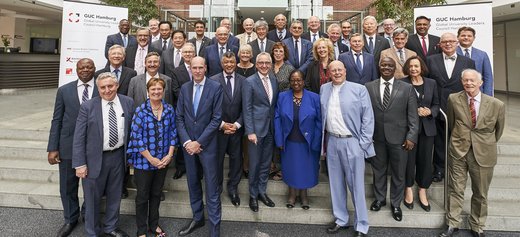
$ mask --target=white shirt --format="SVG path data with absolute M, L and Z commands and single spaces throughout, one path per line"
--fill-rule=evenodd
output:
M 384 92 L 386 85 L 383 83 L 388 82 L 382 78 L 380 78 L 380 89 L 381 103 L 383 103 L 384 93 Z M 390 91 L 390 95 L 391 95 L 393 87 L 394 79 L 394 78 L 391 79 L 387 81 L 390 83 L 389 87 Z
M 271 105 L 272 103 L 273 93 L 272 86 L 271 82 L 269 78 L 269 74 L 265 75 L 265 76 L 260 73 L 260 72 L 257 72 L 263 86 L 263 79 L 264 77 L 267 78 L 267 85 L 269 86 L 270 92 L 270 97 L 268 98 Z M 264 89 L 265 91 L 265 88 Z
M 151 38 L 151 42 L 149 43 L 154 42 L 161 39 L 160 33 L 158 33 L 158 34 L 154 36 L 152 33 Z
M 92 97 L 95 84 L 93 79 L 90 80 L 86 83 L 85 83 L 78 79 L 77 88 L 79 102 L 81 105 L 82 101 L 83 92 L 85 88 L 84 84 L 88 84 L 88 99 L 91 99 Z
M 463 56 L 464 55 L 466 54 L 466 49 L 468 49 L 469 56 L 471 59 L 472 51 L 472 46 L 471 46 L 467 48 L 462 47 L 459 45 L 460 48 Z
M 444 53 L 442 53 L 444 62 L 444 65 L 449 79 L 450 78 L 452 77 L 452 73 L 456 62 L 457 56 L 457 55 L 455 52 L 452 56 L 456 57 L 455 58 L 455 60 L 447 59 L 446 58 L 447 55 Z
M 426 45 L 426 50 L 428 53 L 429 47 L 429 40 L 428 35 L 427 33 L 424 37 L 424 38 Z M 418 34 L 417 33 L 418 40 L 419 38 L 419 42 L 421 46 L 422 49 L 422 37 L 424 36 L 422 36 Z
M 326 128 L 329 133 L 333 133 L 339 135 L 352 135 L 352 134 L 345 124 L 341 110 L 339 92 L 344 84 L 346 83 L 344 82 L 340 85 L 336 85 L 332 84 L 333 90 L 332 88 L 332 93 L 329 99 L 327 113 Z
M 357 61 L 356 61 L 358 56 L 355 55 L 358 54 L 359 54 L 359 58 L 361 62 L 362 68 L 364 68 L 363 53 L 362 51 L 358 53 L 354 51 L 351 51 L 352 53 L 353 58 L 355 63 L 357 63 Z
M 220 45 L 218 42 L 217 46 L 218 44 L 218 52 L 220 55 L 221 49 L 222 46 L 223 48 L 223 53 L 226 53 L 227 52 L 227 48 L 226 45 Z
M 118 134 L 118 141 L 114 147 L 109 147 L 109 137 L 110 133 L 109 124 L 109 114 L 110 106 L 106 100 L 102 99 L 101 103 L 102 103 L 103 130 L 103 151 L 108 151 L 117 149 L 124 145 L 124 125 L 125 121 L 123 109 L 121 104 L 117 95 L 116 95 L 113 101 L 114 103 L 113 107 L 117 118 Z
M 144 74 L 145 70 L 145 58 L 148 52 L 149 45 L 147 45 L 144 47 L 138 46 L 136 53 L 134 65 L 134 69 L 136 70 L 137 74 L 137 75 Z
M 372 35 L 370 35 L 364 34 L 364 35 L 366 39 L 366 45 L 364 45 L 368 48 L 370 40 L 369 37 L 372 37 L 372 40 L 374 47 L 375 50 L 376 40 L 376 34 Z
M 196 55 L 199 56 L 199 52 L 202 44 L 203 43 L 204 35 L 203 37 L 199 39 L 200 38 L 195 37 Z
M 280 34 L 281 31 L 282 33 L 282 39 L 284 39 L 286 35 L 286 29 L 284 28 L 283 30 L 275 29 L 276 30 L 276 34 L 278 38 Z
M 480 92 L 473 98 L 475 99 L 474 103 L 475 113 L 476 111 L 477 120 L 478 122 L 478 118 L 480 107 L 482 93 Z M 470 100 L 471 97 L 468 93 L 467 96 L 467 100 L 468 106 L 469 108 Z

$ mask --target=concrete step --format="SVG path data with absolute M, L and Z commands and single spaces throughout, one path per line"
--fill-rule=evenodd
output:
M 49 135 L 49 130 L 47 129 L 34 130 L 28 129 L 18 129 L 4 128 L 0 128 L 0 139 L 19 140 L 23 140 L 44 141 L 48 141 Z M 51 121 L 49 119 L 49 127 Z

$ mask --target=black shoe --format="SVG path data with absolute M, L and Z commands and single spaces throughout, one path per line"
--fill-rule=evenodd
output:
M 197 229 L 203 227 L 205 224 L 204 220 L 198 222 L 193 220 L 192 220 L 188 225 L 181 229 L 178 233 L 179 236 L 183 236 L 187 235 L 191 233 Z
M 77 221 L 73 223 L 64 224 L 60 229 L 57 234 L 57 237 L 66 237 L 70 235 L 73 230 L 76 226 L 78 222 Z
M 435 172 L 432 178 L 432 181 L 435 182 L 442 182 L 444 177 L 444 176 L 445 175 L 440 172 Z
M 411 210 L 414 208 L 414 205 L 413 200 L 411 203 L 407 203 L 406 200 L 403 199 L 403 202 L 404 206 Z
M 258 212 L 259 207 L 258 204 L 258 199 L 250 197 L 249 204 L 250 209 L 254 212 Z
M 268 194 L 259 194 L 258 196 L 258 200 L 259 200 L 267 206 L 270 207 L 274 207 L 275 205 L 275 203 L 266 195 Z
M 119 229 L 115 229 L 115 230 L 109 233 L 105 233 L 105 236 L 116 237 L 129 237 L 129 235 L 123 231 Z
M 240 198 L 238 194 L 239 193 L 234 193 L 229 196 L 231 200 L 231 203 L 236 207 L 240 206 Z
M 355 231 L 354 234 L 355 237 L 365 237 L 369 235 L 367 234 L 365 234 L 361 232 L 357 231 Z
M 485 237 L 485 236 L 484 232 L 479 232 L 481 233 L 477 232 L 474 232 L 476 231 L 471 230 L 471 233 L 473 237 Z
M 160 197 L 160 201 L 164 201 L 165 200 L 165 196 L 164 192 L 161 191 Z
M 371 205 L 370 210 L 374 211 L 378 211 L 382 208 L 380 207 L 386 206 L 386 201 L 381 201 L 375 200 Z
M 186 171 L 183 169 L 177 169 L 174 175 L 173 174 L 173 179 L 178 179 L 182 177 L 185 173 Z
M 125 199 L 129 196 L 128 189 L 127 188 L 123 188 L 122 194 L 121 198 L 124 199 Z
M 248 178 L 249 172 L 248 170 L 244 170 L 243 173 L 246 179 Z
M 402 221 L 402 211 L 400 207 L 395 207 L 392 205 L 391 204 L 391 209 L 393 218 L 397 221 Z
M 421 208 L 427 212 L 430 212 L 431 208 L 430 204 L 426 205 L 424 205 L 419 199 L 419 203 L 421 207 Z
M 449 227 L 448 225 L 448 228 L 443 232 L 438 235 L 438 237 L 450 237 L 455 236 L 455 234 L 460 230 L 457 228 Z
M 334 234 L 338 232 L 340 231 L 338 230 L 344 229 L 348 229 L 348 226 L 341 226 L 335 223 L 332 223 L 330 227 L 327 228 L 326 232 L 329 234 Z

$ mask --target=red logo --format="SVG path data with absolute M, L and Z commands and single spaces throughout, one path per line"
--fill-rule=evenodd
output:
M 66 73 L 65 71 L 66 75 L 72 75 L 73 71 L 73 69 L 71 68 L 66 68 Z
M 80 13 L 69 13 L 68 16 L 69 16 L 68 21 L 71 22 L 76 23 L 80 21 Z

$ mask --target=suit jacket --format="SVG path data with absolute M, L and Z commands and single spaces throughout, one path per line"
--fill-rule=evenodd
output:
M 237 35 L 236 38 L 239 39 L 240 46 L 247 44 L 248 44 L 247 39 L 248 41 L 247 33 L 244 33 Z M 254 32 L 251 33 L 250 42 L 251 42 L 257 39 L 258 37 L 256 33 Z
M 59 151 L 59 155 L 60 159 L 72 159 L 72 153 L 73 139 L 76 122 L 80 108 L 80 104 L 78 95 L 77 86 L 78 80 L 76 80 L 66 84 L 58 89 L 56 96 L 53 117 L 49 135 L 47 151 Z M 98 91 L 96 86 L 94 86 L 93 91 L 92 98 L 98 96 Z
M 352 82 L 346 81 L 339 91 L 340 105 L 344 122 L 354 138 L 358 140 L 361 148 L 364 152 L 364 157 L 367 158 L 375 156 L 375 152 L 373 144 L 374 124 L 374 114 L 370 98 L 367 89 L 362 85 Z M 325 131 L 330 98 L 333 88 L 332 82 L 328 82 L 320 88 L 320 93 L 321 111 L 323 126 L 322 130 Z
M 194 82 L 192 81 L 183 85 L 180 92 L 176 110 L 176 120 L 177 130 L 180 140 L 180 145 L 190 140 L 200 143 L 205 152 L 216 153 L 217 151 L 217 132 L 222 120 L 221 116 L 222 112 L 222 86 L 217 82 L 206 78 L 197 111 L 197 114 L 194 114 L 193 105 L 193 90 Z
M 461 73 L 463 70 L 468 68 L 475 69 L 475 65 L 474 61 L 466 57 L 462 56 L 457 56 L 456 62 L 450 78 L 449 79 L 445 68 L 443 55 L 442 53 L 434 55 L 428 57 L 426 62 L 430 73 L 428 77 L 434 79 L 437 83 L 439 94 L 441 108 L 443 111 L 447 111 L 447 101 L 449 94 L 464 90 L 461 81 Z
M 118 45 L 124 46 L 123 38 L 119 32 L 118 33 L 110 35 L 107 36 L 107 38 L 105 46 L 105 58 L 109 59 L 108 58 L 108 51 L 110 47 L 117 44 Z M 137 46 L 137 40 L 134 35 L 127 34 L 127 47 L 132 46 Z
M 244 126 L 246 135 L 252 134 L 256 134 L 257 137 L 265 137 L 269 131 L 273 131 L 274 125 L 274 111 L 277 99 L 278 91 L 277 80 L 274 74 L 270 73 L 269 77 L 271 85 L 272 99 L 270 104 L 268 97 L 258 73 L 255 74 L 247 78 L 243 86 L 242 96 L 243 112 Z
M 380 57 L 383 50 L 390 48 L 390 45 L 387 39 L 381 36 L 377 35 L 375 36 L 374 43 L 374 48 L 373 52 L 370 52 L 369 47 L 369 43 L 366 39 L 365 35 L 363 35 L 364 44 L 363 51 L 363 52 L 367 52 L 373 55 L 374 57 L 374 63 L 379 66 Z
M 424 92 L 423 96 L 417 98 L 417 103 L 418 107 L 425 107 L 430 109 L 432 115 L 425 117 L 419 117 L 419 128 L 423 128 L 427 136 L 435 136 L 437 133 L 435 119 L 438 115 L 440 107 L 439 108 L 439 103 L 438 91 L 436 83 L 433 79 L 423 77 Z M 406 77 L 401 79 L 403 81 L 412 84 L 410 77 Z
M 479 166 L 484 167 L 492 167 L 496 165 L 497 161 L 497 143 L 502 135 L 505 124 L 505 107 L 504 103 L 497 99 L 482 93 L 480 107 L 475 128 L 472 127 L 471 117 L 467 95 L 465 91 L 461 91 L 450 95 L 448 99 L 448 109 L 447 113 L 448 121 L 448 125 L 451 132 L 448 148 L 449 156 L 455 159 L 460 159 L 466 155 L 470 148 L 472 148 L 476 160 Z
M 339 55 L 337 55 L 338 60 L 339 58 L 339 57 L 341 54 L 349 51 L 349 46 L 346 45 L 342 43 L 338 40 L 337 43 L 338 45 Z M 336 55 L 335 56 L 336 58 Z
M 320 91 L 321 84 L 320 71 L 320 64 L 322 63 L 316 60 L 313 60 L 309 67 L 308 66 L 307 71 L 305 75 L 305 84 L 304 82 L 305 89 L 312 91 L 310 92 L 319 93 Z
M 299 121 L 294 121 L 294 114 L 293 91 L 289 90 L 280 93 L 277 101 L 277 105 L 275 111 L 274 123 L 275 127 L 275 142 L 277 147 L 284 147 L 287 139 L 292 130 L 294 123 L 298 123 L 300 131 L 305 138 L 310 152 L 313 151 L 320 152 L 321 148 L 322 127 L 320 103 L 320 98 L 318 94 L 304 89 L 301 104 L 299 111 Z
M 278 32 L 277 29 L 272 29 L 274 30 L 269 31 L 267 35 L 267 38 L 274 42 L 281 42 L 281 41 L 278 36 Z M 284 38 L 282 40 L 293 37 L 292 36 L 292 35 L 288 29 L 286 29 L 286 33 Z
M 144 103 L 148 99 L 146 84 L 146 73 L 144 74 L 138 75 L 132 78 L 129 85 L 128 96 L 133 99 L 134 105 L 134 109 Z M 165 102 L 171 105 L 173 104 L 173 99 L 172 92 L 167 88 L 171 88 L 171 78 L 163 74 L 158 73 L 158 76 L 166 82 L 164 94 L 163 98 Z
M 198 40 L 195 37 L 187 41 L 191 43 L 195 46 L 195 50 L 197 53 L 196 55 L 203 57 L 204 57 L 204 52 L 205 52 L 204 48 L 209 45 L 211 44 L 211 39 L 205 36 L 204 36 L 202 40 L 202 42 L 199 48 L 197 48 L 196 40 Z
M 252 56 L 253 56 L 251 61 L 254 63 L 256 63 L 256 59 L 257 55 L 261 53 L 260 46 L 259 48 L 259 43 L 258 39 L 255 40 L 250 42 L 249 44 L 252 48 L 252 52 L 253 52 Z M 270 54 L 274 45 L 275 42 L 266 38 L 264 38 L 264 51 Z
M 311 36 L 311 32 L 309 31 L 304 33 L 301 36 L 301 38 L 308 40 L 312 42 Z M 318 33 L 316 39 L 323 38 L 329 38 L 327 34 L 321 31 L 318 31 Z
M 374 62 L 374 59 L 372 55 L 366 52 L 362 53 L 363 59 L 363 67 L 361 72 L 359 72 L 354 59 L 355 55 L 354 56 L 351 50 L 349 52 L 341 54 L 338 60 L 342 62 L 345 66 L 347 74 L 347 80 L 353 82 L 363 85 L 370 81 L 376 80 L 378 77 L 377 71 L 377 67 Z
M 300 38 L 301 42 L 301 52 L 299 60 L 297 63 L 295 51 L 294 45 L 295 47 L 294 39 L 291 37 L 292 38 L 284 39 L 283 42 L 287 47 L 289 52 L 289 58 L 288 60 L 292 66 L 296 69 L 298 69 L 304 73 L 306 73 L 307 69 L 307 68 L 313 59 L 312 48 L 312 44 L 310 41 Z
M 227 46 L 232 45 L 238 48 L 240 47 L 240 43 L 239 39 L 231 34 L 229 34 L 227 42 Z M 211 44 L 217 44 L 218 42 L 216 37 L 213 37 L 211 41 Z
M 157 52 L 162 55 L 163 49 L 162 51 L 163 40 L 161 37 L 160 40 L 155 41 L 150 44 L 152 48 L 153 48 L 155 52 Z M 166 49 L 171 49 L 173 48 L 173 44 L 171 38 L 170 39 L 168 43 Z
M 492 97 L 494 93 L 493 84 L 493 75 L 489 57 L 488 57 L 487 53 L 479 49 L 472 47 L 470 57 L 475 62 L 475 66 L 476 70 L 482 74 L 483 84 L 480 89 L 484 93 Z M 457 47 L 457 54 L 464 55 L 460 47 Z
M 121 74 L 119 80 L 119 87 L 117 93 L 125 95 L 129 94 L 128 93 L 128 89 L 131 78 L 135 77 L 137 75 L 136 71 L 130 68 L 123 66 L 122 66 L 121 70 Z M 110 63 L 108 66 L 95 72 L 95 78 L 96 78 L 102 73 L 107 72 L 111 72 L 110 69 Z
M 394 77 L 398 79 L 404 78 L 405 76 L 403 70 L 404 62 L 401 62 L 401 61 L 398 54 L 397 55 L 396 49 L 395 47 L 391 47 L 381 52 L 381 58 L 388 57 L 393 58 L 396 63 L 396 67 Z M 414 51 L 404 48 L 403 49 L 405 57 L 405 61 L 409 58 L 417 55 Z
M 417 54 L 422 60 L 426 62 L 427 58 L 428 57 L 432 55 L 437 54 L 442 52 L 440 47 L 438 46 L 440 42 L 440 38 L 439 37 L 434 35 L 428 34 L 429 43 L 427 53 L 425 56 L 422 50 L 422 39 L 421 41 L 418 34 L 413 34 L 408 37 L 408 40 L 405 46 L 405 48 L 409 49 L 417 53 Z
M 238 132 L 242 133 L 244 129 L 242 129 L 244 122 L 243 123 L 242 104 L 242 90 L 243 84 L 246 78 L 239 74 L 235 72 L 234 75 L 234 87 L 231 95 L 230 91 L 225 89 L 227 84 L 226 79 L 224 76 L 224 73 L 217 74 L 209 79 L 219 82 L 223 89 L 222 110 L 222 121 L 229 123 L 233 123 L 235 122 L 239 123 L 241 127 Z
M 223 70 L 221 65 L 220 52 L 219 54 L 218 44 L 211 44 L 205 48 L 204 58 L 206 63 L 207 69 L 206 76 L 210 77 L 222 72 Z M 227 47 L 226 45 L 226 50 L 234 52 L 237 58 L 237 62 L 239 61 L 238 56 L 238 47 L 230 45 L 228 41 Z
M 380 79 L 379 79 L 366 84 L 372 103 L 375 119 L 374 140 L 391 144 L 403 144 L 405 140 L 408 140 L 417 143 L 419 131 L 419 120 L 417 110 L 417 97 L 412 85 L 402 81 L 394 79 L 388 107 L 384 110 L 381 98 L 380 85 Z
M 129 68 L 134 69 L 135 65 L 135 61 L 137 52 L 139 46 L 137 45 L 133 46 L 130 46 L 126 48 L 125 53 L 125 59 L 123 65 Z M 150 46 L 152 45 L 148 45 L 148 49 L 147 53 L 154 52 L 156 52 L 161 53 L 154 48 Z
M 87 165 L 88 171 L 87 178 L 91 178 L 96 179 L 99 175 L 101 170 L 103 159 L 103 132 L 102 101 L 101 97 L 95 97 L 90 100 L 82 104 L 78 115 L 73 142 L 73 152 L 72 167 L 77 167 Z M 125 133 L 123 145 L 126 152 L 127 140 L 129 136 L 130 126 L 133 113 L 133 102 L 131 98 L 120 94 L 118 95 L 124 114 L 124 131 Z M 125 156 L 120 158 L 126 162 Z
M 172 80 L 171 87 L 173 99 L 173 105 L 176 106 L 180 91 L 181 86 L 187 82 L 191 81 L 193 79 L 191 79 L 187 68 L 185 64 L 183 63 L 178 67 L 174 69 L 172 74 L 171 77 Z
M 161 56 L 160 61 L 160 68 L 159 72 L 166 75 L 171 76 L 173 73 L 174 68 L 175 70 L 174 59 L 177 48 L 172 48 L 170 49 L 164 50 Z M 179 65 L 185 64 L 184 63 L 183 59 L 181 54 Z

